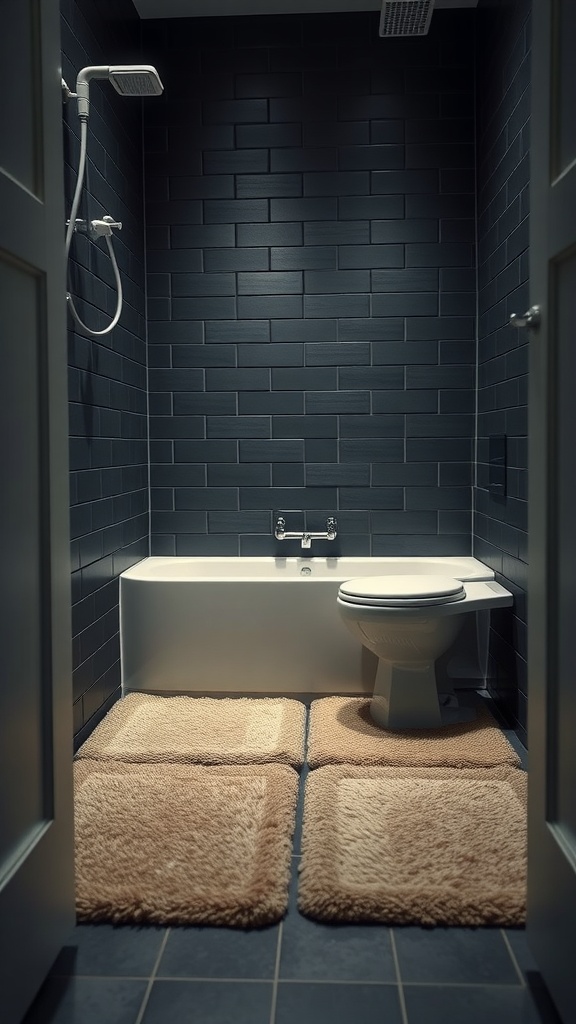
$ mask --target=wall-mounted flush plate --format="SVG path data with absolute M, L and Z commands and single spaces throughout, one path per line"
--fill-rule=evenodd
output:
M 507 440 L 506 435 L 493 435 L 489 437 L 489 444 L 488 459 L 489 465 L 488 490 L 491 495 L 502 497 L 506 497 L 506 476 L 507 460 L 506 456 L 507 446 Z

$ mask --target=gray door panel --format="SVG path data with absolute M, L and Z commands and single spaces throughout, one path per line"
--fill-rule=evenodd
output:
M 71 764 L 72 757 L 69 545 L 68 524 L 66 349 L 59 20 L 58 0 L 4 0 L 0 6 L 0 692 L 0 982 L 2 1024 L 18 1024 L 72 927 L 74 917 Z
M 574 957 L 576 940 L 576 649 L 574 642 L 576 619 L 576 239 L 576 67 L 573 56 L 576 10 L 573 0 L 535 0 L 533 10 L 533 96 L 531 160 L 531 302 L 542 307 L 541 329 L 532 336 L 530 376 L 530 498 L 529 721 L 530 760 L 528 938 L 550 992 L 566 1022 L 573 1020 L 576 992 Z

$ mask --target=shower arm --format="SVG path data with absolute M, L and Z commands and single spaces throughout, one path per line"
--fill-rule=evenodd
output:
M 76 92 L 72 92 L 63 78 L 62 81 L 62 89 L 65 102 L 75 99 L 79 102 L 77 110 L 80 121 L 87 121 L 89 117 L 89 84 L 92 79 L 109 79 L 110 66 L 90 66 L 84 68 L 78 73 L 76 83 Z
M 89 114 L 89 83 L 93 78 L 108 79 L 109 75 L 109 66 L 90 66 L 82 69 L 77 76 L 76 89 L 76 97 L 78 101 L 78 115 L 81 120 L 88 120 Z

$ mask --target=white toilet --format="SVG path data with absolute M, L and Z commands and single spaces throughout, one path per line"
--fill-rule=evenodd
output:
M 428 728 L 472 719 L 476 714 L 471 708 L 441 707 L 436 682 L 435 662 L 453 643 L 464 621 L 465 613 L 512 605 L 513 595 L 494 580 L 466 582 L 438 575 L 392 575 L 352 579 L 340 584 L 337 601 L 341 617 L 352 634 L 379 659 L 370 711 L 374 722 L 385 728 Z

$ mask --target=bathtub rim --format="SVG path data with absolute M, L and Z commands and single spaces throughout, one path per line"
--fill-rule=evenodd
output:
M 137 581 L 143 583 L 165 583 L 178 584 L 252 582 L 296 583 L 305 580 L 309 583 L 345 580 L 366 575 L 386 575 L 385 566 L 412 565 L 430 565 L 431 570 L 440 563 L 444 574 L 465 582 L 493 580 L 495 576 L 494 571 L 474 556 L 355 556 L 313 557 L 291 556 L 147 556 L 120 574 L 120 581 Z M 189 573 L 172 574 L 159 572 L 163 565 L 168 566 L 178 564 L 182 569 L 186 564 L 191 568 Z M 309 575 L 298 572 L 288 576 L 285 569 L 292 567 L 296 570 L 308 567 L 312 570 Z M 209 566 L 222 570 L 217 573 L 203 573 L 199 571 Z M 271 568 L 270 573 L 248 571 L 251 565 L 260 569 Z M 382 563 L 383 572 L 370 572 L 376 563 Z M 238 571 L 223 571 L 227 567 Z

